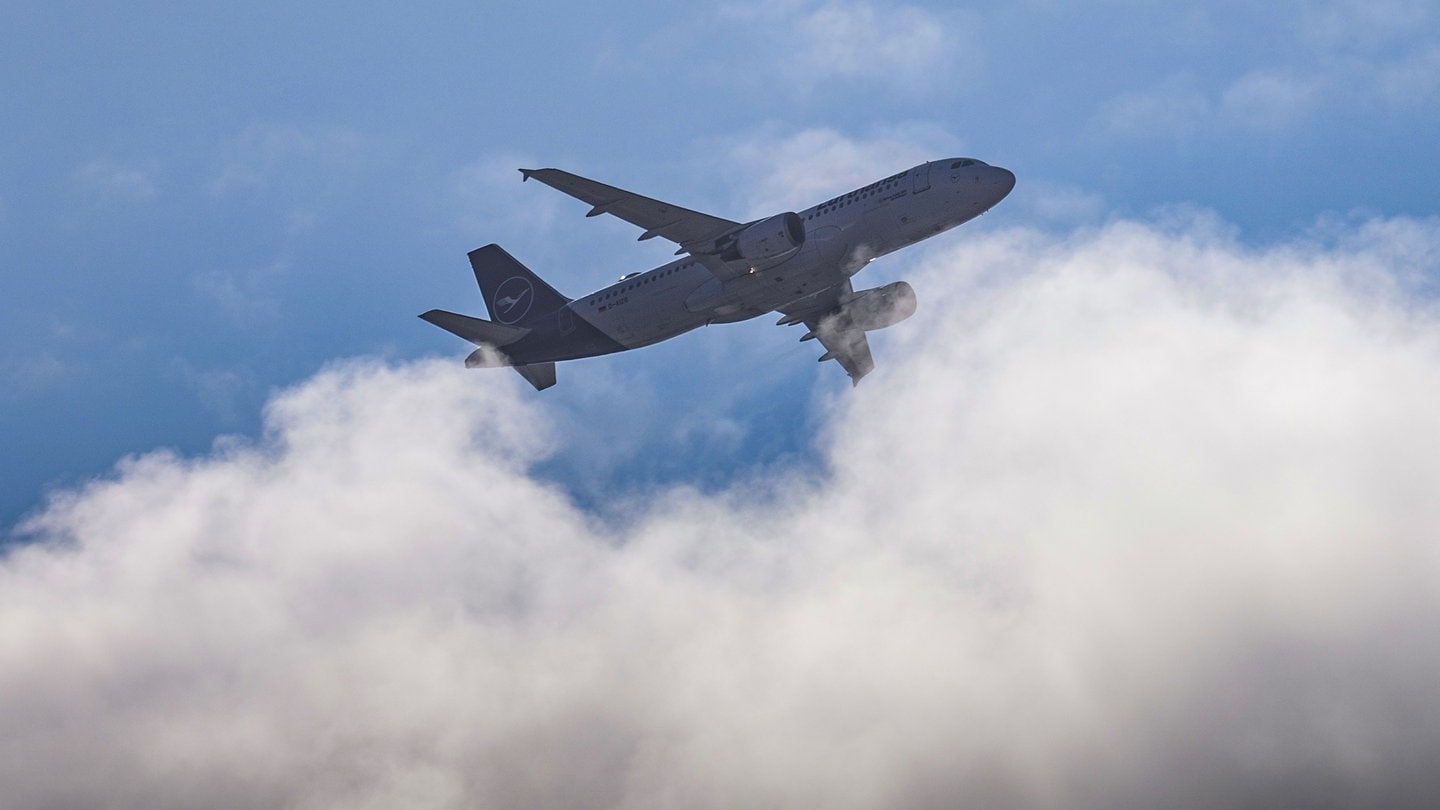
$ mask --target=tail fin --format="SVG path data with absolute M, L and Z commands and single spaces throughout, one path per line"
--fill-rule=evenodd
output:
M 494 322 L 508 326 L 525 326 L 538 319 L 552 314 L 571 300 L 558 292 L 497 245 L 491 244 L 471 251 L 468 255 L 487 308 Z

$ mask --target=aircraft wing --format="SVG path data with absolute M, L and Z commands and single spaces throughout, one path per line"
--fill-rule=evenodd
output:
M 817 330 L 817 337 L 827 351 L 819 360 L 836 359 L 852 380 L 852 385 L 857 385 L 860 379 L 874 369 L 874 362 L 864 331 L 852 327 L 844 330 Z
M 801 340 L 818 339 L 827 351 L 818 359 L 822 362 L 835 359 L 852 379 L 852 385 L 874 369 L 874 362 L 864 331 L 851 324 L 848 317 L 839 315 L 837 310 L 842 302 L 854 292 L 850 282 L 848 278 L 841 283 L 779 309 L 786 316 L 778 322 L 783 325 L 803 322 L 809 330 Z
M 715 239 L 738 227 L 740 223 L 698 212 L 650 198 L 553 168 L 520 169 L 525 180 L 533 178 L 593 206 L 586 216 L 595 216 L 608 213 L 643 229 L 640 241 L 660 236 L 679 245 L 682 252 L 697 252 L 711 247 Z

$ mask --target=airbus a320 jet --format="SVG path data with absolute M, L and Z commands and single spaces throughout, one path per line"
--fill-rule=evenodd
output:
M 649 271 L 625 275 L 615 284 L 574 300 L 561 294 L 494 243 L 470 252 L 469 258 L 491 321 L 434 309 L 419 317 L 479 346 L 466 360 L 467 367 L 512 366 L 539 391 L 556 384 L 555 362 L 607 354 L 657 343 L 704 325 L 742 321 L 775 311 L 782 314 L 777 325 L 805 325 L 803 340 L 817 339 L 825 350 L 819 361 L 836 360 L 856 383 L 875 367 L 865 333 L 894 325 L 915 313 L 917 297 L 905 281 L 855 292 L 850 279 L 870 261 L 971 220 L 993 207 L 1013 189 L 1016 177 L 1009 171 L 968 157 L 926 162 L 799 212 L 787 212 L 744 223 L 700 213 L 551 168 L 520 170 L 525 181 L 533 178 L 592 206 L 587 216 L 610 214 L 641 228 L 640 241 L 661 237 L 677 244 L 678 259 Z

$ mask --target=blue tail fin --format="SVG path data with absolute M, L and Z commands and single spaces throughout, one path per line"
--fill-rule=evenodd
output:
M 571 300 L 558 292 L 497 245 L 491 244 L 471 251 L 468 255 L 491 318 L 497 323 L 509 326 L 526 326 L 553 314 Z

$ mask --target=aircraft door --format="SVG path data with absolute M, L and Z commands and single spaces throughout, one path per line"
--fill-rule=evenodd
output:
M 913 176 L 913 193 L 919 193 L 927 190 L 931 187 L 929 178 L 930 170 L 930 164 L 926 163 L 914 169 Z
M 558 324 L 559 330 L 562 335 L 567 335 L 574 331 L 575 327 L 573 310 L 568 306 L 560 308 L 558 319 Z

